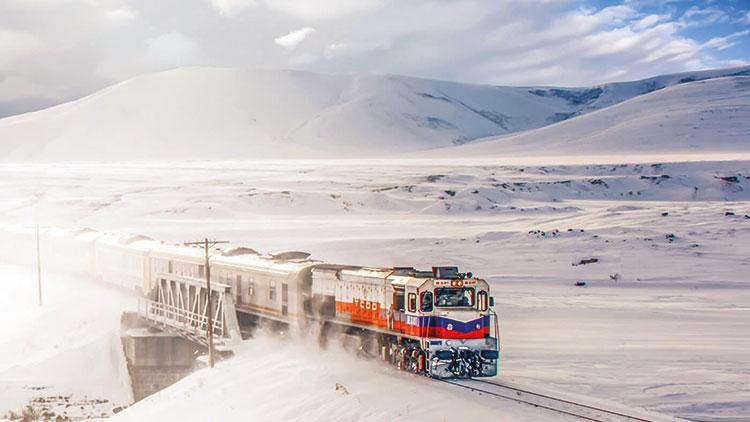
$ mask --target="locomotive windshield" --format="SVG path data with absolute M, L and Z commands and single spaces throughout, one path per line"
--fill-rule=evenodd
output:
M 438 307 L 473 307 L 475 302 L 475 292 L 474 288 L 468 287 L 462 288 L 435 288 L 435 305 Z

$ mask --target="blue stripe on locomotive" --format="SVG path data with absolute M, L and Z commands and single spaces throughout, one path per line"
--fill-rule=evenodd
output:
M 417 324 L 413 324 L 414 320 L 414 317 L 407 318 L 407 323 L 421 327 L 440 328 L 447 329 L 449 324 L 452 325 L 452 331 L 466 333 L 489 327 L 490 323 L 490 319 L 489 316 L 485 316 L 466 322 L 456 320 L 440 316 L 417 316 Z

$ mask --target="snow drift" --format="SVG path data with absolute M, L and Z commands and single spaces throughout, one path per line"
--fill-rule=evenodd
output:
M 228 159 L 296 158 L 387 155 L 463 144 L 479 138 L 513 133 L 540 127 L 599 109 L 654 90 L 695 80 L 750 73 L 750 67 L 662 76 L 642 81 L 610 84 L 587 88 L 535 88 L 474 85 L 387 75 L 323 75 L 305 72 L 211 68 L 185 68 L 145 75 L 118 84 L 82 99 L 48 109 L 0 120 L 0 151 L 5 161 Z

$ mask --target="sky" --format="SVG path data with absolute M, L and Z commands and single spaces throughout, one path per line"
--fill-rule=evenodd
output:
M 611 81 L 633 80 L 666 73 L 750 64 L 750 0 L 616 0 L 594 1 L 550 0 L 0 0 L 0 117 L 37 109 L 84 96 L 107 86 L 141 74 L 184 66 L 206 66 L 295 69 L 327 73 L 376 72 L 486 84 L 588 86 Z

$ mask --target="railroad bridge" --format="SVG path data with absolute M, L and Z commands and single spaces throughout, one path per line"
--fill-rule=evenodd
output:
M 197 367 L 196 355 L 208 348 L 210 331 L 214 350 L 220 355 L 230 354 L 233 348 L 241 339 L 239 325 L 232 294 L 228 285 L 212 282 L 210 295 L 204 279 L 195 278 L 168 273 L 156 275 L 156 284 L 147 298 L 139 299 L 138 313 L 124 314 L 122 320 L 122 341 L 130 377 L 133 397 L 136 401 L 155 393 L 181 379 L 193 371 Z
M 168 273 L 159 273 L 157 277 L 157 282 L 148 299 L 139 300 L 139 316 L 153 326 L 173 332 L 202 346 L 208 346 L 209 322 L 210 321 L 214 345 L 217 350 L 228 350 L 241 340 L 240 330 L 233 297 L 229 285 L 215 282 L 211 283 L 210 303 L 205 279 L 194 278 Z

